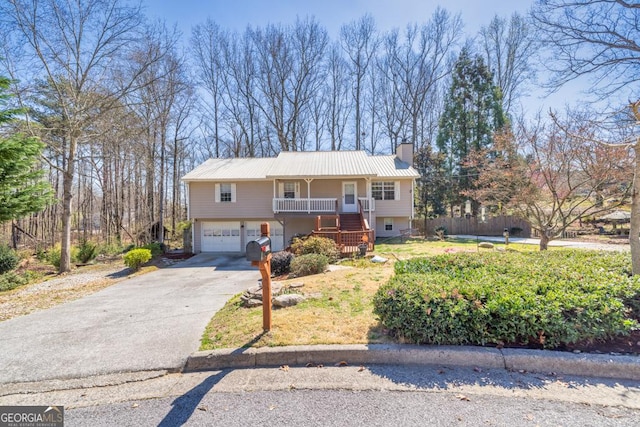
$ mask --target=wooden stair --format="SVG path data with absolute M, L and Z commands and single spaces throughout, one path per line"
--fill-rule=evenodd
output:
M 340 229 L 343 231 L 363 231 L 360 214 L 355 214 L 340 214 Z

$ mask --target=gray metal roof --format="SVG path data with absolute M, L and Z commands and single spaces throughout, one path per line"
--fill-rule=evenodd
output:
M 268 174 L 268 178 L 302 177 L 330 177 L 375 176 L 376 172 L 371 166 L 368 160 L 369 156 L 363 151 L 317 151 L 313 152 L 280 152 Z
M 387 156 L 369 156 L 363 151 L 324 151 L 322 152 L 282 152 L 275 158 L 252 158 L 210 159 L 194 169 L 183 177 L 182 181 L 228 181 L 288 178 L 369 177 L 398 178 L 414 178 L 419 176 L 416 170 L 393 155 Z
M 416 178 L 420 176 L 418 172 L 413 167 L 397 158 L 395 155 L 388 155 L 386 156 L 369 156 L 368 159 L 371 165 L 376 171 L 376 176 L 383 177 L 395 178 L 399 177 Z
M 265 179 L 267 173 L 275 159 L 271 158 L 244 158 L 218 159 L 209 159 L 182 177 L 182 181 L 219 181 L 258 180 Z

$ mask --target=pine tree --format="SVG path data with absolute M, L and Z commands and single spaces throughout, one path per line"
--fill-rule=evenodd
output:
M 436 143 L 439 151 L 445 155 L 446 170 L 450 178 L 448 201 L 451 209 L 463 200 L 462 193 L 473 188 L 478 171 L 466 165 L 467 158 L 473 152 L 488 148 L 493 145 L 493 136 L 495 132 L 502 129 L 507 123 L 501 104 L 501 96 L 499 88 L 493 84 L 493 77 L 480 54 L 473 57 L 468 48 L 463 48 L 455 65 L 451 85 L 445 103 L 445 108 L 439 122 L 439 131 Z M 477 211 L 478 204 L 473 202 L 473 211 Z
M 10 80 L 0 75 L 0 221 L 6 221 L 19 218 L 43 210 L 51 199 L 51 190 L 49 184 L 42 180 L 44 171 L 37 167 L 44 146 L 37 138 L 28 137 L 18 132 L 11 125 L 23 111 L 16 109 L 5 108 L 9 96 L 8 91 L 10 84 Z

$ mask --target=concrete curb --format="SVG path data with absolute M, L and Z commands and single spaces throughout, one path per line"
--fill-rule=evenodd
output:
M 310 363 L 317 365 L 333 365 L 345 362 L 350 365 L 381 364 L 460 366 L 487 368 L 498 368 L 519 371 L 536 372 L 633 380 L 640 380 L 640 357 L 591 354 L 578 354 L 541 350 L 507 349 L 461 346 L 420 346 L 410 345 L 357 344 L 353 345 L 329 345 L 234 349 L 226 349 L 196 352 L 189 357 L 182 372 L 191 372 L 239 368 L 271 367 L 284 365 L 295 366 L 304 366 Z

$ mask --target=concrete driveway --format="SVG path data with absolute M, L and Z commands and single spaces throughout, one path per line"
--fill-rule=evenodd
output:
M 127 279 L 101 291 L 78 300 L 24 316 L 0 322 L 0 383 L 29 382 L 51 379 L 80 378 L 96 375 L 162 369 L 174 370 L 181 368 L 190 354 L 197 349 L 204 329 L 213 314 L 221 308 L 230 297 L 255 284 L 260 277 L 258 269 L 252 268 L 245 258 L 207 254 L 200 254 L 170 268 Z

